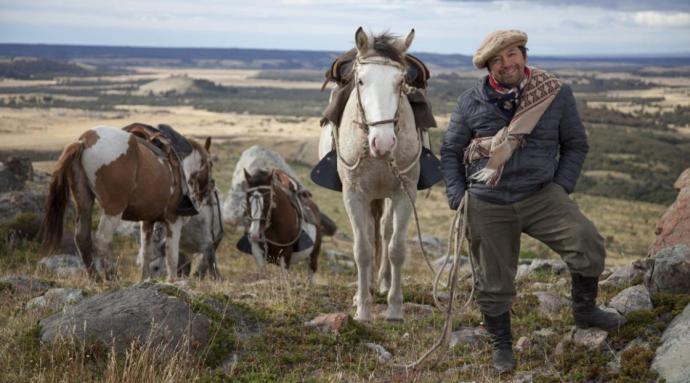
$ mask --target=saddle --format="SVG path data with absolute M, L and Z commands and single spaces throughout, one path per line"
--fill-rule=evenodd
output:
M 179 184 L 182 192 L 176 210 L 177 216 L 192 216 L 198 214 L 198 210 L 189 196 L 189 191 L 187 185 L 181 158 L 187 157 L 193 150 L 192 145 L 181 135 L 168 125 L 163 124 L 159 124 L 158 128 L 148 125 L 140 123 L 133 123 L 121 129 L 133 135 L 143 144 L 151 150 L 159 157 L 168 161 L 178 176 L 175 181 Z
M 341 121 L 341 117 L 354 86 L 351 80 L 352 69 L 357 53 L 356 49 L 352 49 L 335 59 L 326 73 L 321 89 L 322 91 L 329 82 L 335 82 L 338 86 L 333 90 L 331 101 L 324 111 L 321 120 L 321 127 L 329 122 L 339 126 Z M 406 67 L 405 82 L 418 90 L 407 95 L 408 99 L 412 108 L 417 128 L 426 129 L 437 126 L 431 110 L 431 106 L 426 96 L 425 90 L 430 76 L 430 72 L 424 63 L 413 55 L 405 54 Z
M 274 176 L 278 183 L 288 196 L 288 198 L 300 217 L 306 222 L 315 225 L 320 225 L 320 221 L 313 210 L 311 198 L 312 194 L 306 189 L 301 189 L 299 183 L 286 173 L 279 169 L 274 170 Z

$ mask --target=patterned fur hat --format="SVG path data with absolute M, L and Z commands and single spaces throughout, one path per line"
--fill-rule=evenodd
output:
M 525 46 L 527 42 L 528 38 L 526 33 L 519 30 L 499 30 L 491 33 L 486 37 L 473 57 L 473 63 L 477 69 L 481 69 L 487 67 L 487 61 L 504 49 L 514 45 Z

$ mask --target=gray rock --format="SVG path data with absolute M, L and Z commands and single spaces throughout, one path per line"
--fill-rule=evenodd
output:
M 567 271 L 568 270 L 567 265 L 565 262 L 559 260 L 543 259 L 535 259 L 528 265 L 520 265 L 517 272 L 516 279 L 520 280 L 526 278 L 532 273 L 540 271 L 544 271 L 559 275 Z
M 644 285 L 637 285 L 625 289 L 618 294 L 609 302 L 609 306 L 615 309 L 620 313 L 624 315 L 634 311 L 649 310 L 653 308 L 650 295 L 647 289 Z
M 0 223 L 10 219 L 21 213 L 32 213 L 40 215 L 42 214 L 42 210 L 46 196 L 45 194 L 28 191 L 13 191 L 0 194 Z
M 537 291 L 548 291 L 553 289 L 555 285 L 553 283 L 535 282 L 530 285 L 530 289 Z
M 485 344 L 489 334 L 484 327 L 480 326 L 478 327 L 462 327 L 458 330 L 451 333 L 449 339 L 449 347 L 452 348 L 459 344 L 464 344 L 468 345 L 473 348 L 481 348 Z
M 72 288 L 51 288 L 43 295 L 35 298 L 28 302 L 26 306 L 29 309 L 39 309 L 43 308 L 52 309 L 61 309 L 63 306 L 77 303 L 84 298 L 83 290 Z
M 7 275 L 0 278 L 0 289 L 9 288 L 14 294 L 38 295 L 43 293 L 52 287 L 52 282 L 47 281 L 35 278 L 18 275 Z
M 305 326 L 317 328 L 320 331 L 326 333 L 339 333 L 347 324 L 349 320 L 349 314 L 342 312 L 334 313 L 322 314 L 313 319 L 305 324 Z
M 676 245 L 676 246 L 665 248 L 657 253 L 652 266 L 645 276 L 645 284 L 652 295 L 659 293 L 690 294 L 690 247 L 683 245 Z
M 435 270 L 439 270 L 445 263 L 446 266 L 446 270 L 449 270 L 454 261 L 455 257 L 454 255 L 446 255 L 439 258 L 431 262 L 432 266 Z M 464 256 L 459 256 L 460 265 L 467 264 L 469 261 L 468 257 Z
M 9 169 L 5 168 L 0 168 L 0 193 L 5 193 L 5 192 L 21 190 L 24 184 L 22 180 L 21 180 L 13 173 Z
M 602 349 L 605 344 L 609 334 L 604 330 L 596 328 L 588 328 L 586 329 L 574 328 L 565 336 L 564 340 L 568 340 L 578 344 L 582 345 L 591 350 Z
M 688 363 L 688 355 L 690 355 L 690 304 L 688 304 L 682 313 L 675 318 L 664 332 L 661 339 L 662 345 L 656 350 L 656 354 L 651 367 L 659 373 L 659 377 L 665 379 L 667 383 L 687 383 L 690 376 L 690 363 Z
M 69 254 L 59 254 L 56 255 L 45 257 L 38 261 L 38 264 L 42 265 L 51 270 L 59 277 L 67 277 L 74 276 L 85 273 L 84 264 L 80 256 Z
M 443 242 L 437 237 L 430 235 L 426 234 L 422 234 L 421 237 L 423 246 L 428 255 L 438 256 L 444 253 L 445 251 Z M 419 247 L 419 238 L 415 235 L 408 241 L 412 248 L 421 251 Z
M 374 343 L 365 343 L 365 346 L 376 353 L 378 356 L 378 360 L 383 363 L 387 362 L 392 359 L 392 354 L 388 351 L 382 346 L 378 344 Z
M 562 308 L 569 305 L 570 301 L 553 292 L 547 291 L 538 291 L 531 294 L 535 295 L 538 299 L 539 303 L 538 311 L 546 316 L 552 317 L 559 313 Z
M 3 162 L 3 166 L 0 170 L 1 172 L 3 169 L 12 173 L 20 182 L 31 181 L 33 178 L 33 168 L 31 160 L 29 157 L 18 157 L 10 156 Z
M 42 265 L 49 269 L 54 270 L 59 268 L 70 267 L 79 268 L 84 267 L 83 261 L 79 256 L 71 254 L 59 254 L 42 258 L 38 262 L 38 264 Z
M 532 341 L 527 337 L 526 336 L 522 336 L 516 342 L 514 347 L 516 351 L 522 353 L 526 351 L 532 347 Z
M 601 286 L 614 285 L 631 285 L 637 279 L 643 277 L 649 268 L 649 263 L 644 260 L 638 260 L 628 265 L 620 267 L 614 269 L 610 276 L 601 282 Z
M 76 340 L 87 342 L 100 342 L 106 345 L 112 345 L 119 354 L 127 349 L 132 342 L 149 343 L 162 347 L 155 352 L 164 353 L 171 352 L 181 346 L 191 345 L 190 351 L 203 351 L 209 340 L 210 319 L 201 314 L 193 313 L 192 308 L 183 300 L 163 293 L 163 286 L 151 283 L 143 283 L 124 289 L 110 291 L 84 300 L 74 306 L 67 307 L 62 313 L 56 314 L 40 321 L 41 332 L 40 337 L 43 342 L 52 343 L 61 338 L 72 337 Z

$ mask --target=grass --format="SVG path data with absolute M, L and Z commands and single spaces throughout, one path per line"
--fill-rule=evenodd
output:
M 379 319 L 363 324 L 350 320 L 341 334 L 326 334 L 304 327 L 304 323 L 323 313 L 343 311 L 353 315 L 354 272 L 338 273 L 330 270 L 322 256 L 314 286 L 307 285 L 306 265 L 296 264 L 287 279 L 273 266 L 269 267 L 268 280 L 256 280 L 254 260 L 233 247 L 242 232 L 242 228 L 226 227 L 226 236 L 217 253 L 223 282 L 190 280 L 190 287 L 200 294 L 191 298 L 176 288 L 166 288 L 166 293 L 186 300 L 194 311 L 207 315 L 212 321 L 213 340 L 198 361 L 180 355 L 161 361 L 153 345 L 144 344 L 117 356 L 106 346 L 85 347 L 75 344 L 40 345 L 36 322 L 53 312 L 24 310 L 23 305 L 30 297 L 0 293 L 0 381 L 197 381 L 204 382 L 313 381 L 322 382 L 379 380 L 432 382 L 454 380 L 490 382 L 508 379 L 520 373 L 533 372 L 537 381 L 552 381 L 558 370 L 566 382 L 584 380 L 601 373 L 612 356 L 606 352 L 588 353 L 571 347 L 572 357 L 553 357 L 556 344 L 572 325 L 569 307 L 550 319 L 535 313 L 536 297 L 528 292 L 531 282 L 555 282 L 559 277 L 540 272 L 518 285 L 523 294 L 514 304 L 513 330 L 515 339 L 546 327 L 554 329 L 556 336 L 534 339 L 534 347 L 516 356 L 520 362 L 517 373 L 504 378 L 494 375 L 490 367 L 490 347 L 473 348 L 461 345 L 441 354 L 435 364 L 413 374 L 394 366 L 413 361 L 434 344 L 442 329 L 444 317 L 438 310 L 429 315 L 408 316 L 403 324 L 391 324 Z M 609 263 L 626 263 L 644 255 L 653 235 L 651 225 L 663 210 L 661 206 L 577 194 L 574 198 L 597 225 L 608 240 Z M 53 280 L 57 286 L 83 288 L 91 295 L 137 283 L 139 273 L 134 263 L 138 245 L 128 238 L 118 237 L 114 242 L 114 253 L 118 256 L 120 277 L 118 281 L 97 285 L 82 276 L 58 278 L 38 266 L 37 244 L 27 240 L 0 260 L 0 274 L 15 273 Z M 447 208 L 442 186 L 419 194 L 417 207 L 424 232 L 445 240 L 452 213 Z M 405 302 L 432 304 L 430 293 L 432 276 L 424 264 L 418 249 L 410 245 L 403 278 Z M 351 238 L 351 230 L 339 194 L 316 187 L 308 181 L 308 165 L 291 164 L 312 191 L 322 210 L 336 221 L 345 236 Z M 222 191 L 228 189 L 233 166 L 243 148 L 254 143 L 216 142 L 215 146 L 217 183 Z M 629 318 L 629 323 L 612 341 L 619 350 L 640 331 L 640 326 L 663 328 L 668 318 L 659 312 Z M 650 355 L 643 352 L 623 358 L 621 373 L 608 376 L 611 380 L 648 373 Z M 474 304 L 464 309 L 456 302 L 452 328 L 480 325 L 481 316 Z M 522 256 L 529 259 L 555 257 L 548 249 L 526 237 L 522 247 Z M 686 298 L 662 297 L 656 302 L 661 312 L 677 312 Z M 351 254 L 351 241 L 341 238 L 325 238 L 323 249 L 332 249 Z M 369 342 L 380 344 L 394 355 L 393 364 L 381 363 L 376 354 L 364 345 Z M 242 313 L 251 323 L 220 314 L 211 308 L 212 300 Z M 469 281 L 463 280 L 458 300 L 464 303 L 469 292 Z M 601 297 L 610 297 L 624 287 L 607 287 Z M 563 296 L 569 296 L 568 284 L 554 288 Z M 375 294 L 375 304 L 385 304 L 385 296 Z M 235 328 L 246 330 L 249 335 L 240 335 Z

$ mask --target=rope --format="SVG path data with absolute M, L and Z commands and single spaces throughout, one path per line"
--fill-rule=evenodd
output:
M 468 192 L 466 191 L 461 203 L 456 212 L 451 225 L 452 240 L 454 249 L 454 260 L 450 270 L 449 278 L 450 288 L 449 304 L 446 308 L 446 317 L 442 333 L 437 342 L 416 361 L 406 365 L 396 365 L 399 367 L 415 370 L 420 366 L 436 351 L 446 342 L 452 321 L 451 321 L 453 301 L 455 297 L 455 290 L 458 278 L 458 270 L 460 266 L 460 257 L 463 242 L 467 239 L 465 233 L 465 226 L 467 222 L 468 213 L 468 209 L 466 205 L 468 198 Z M 474 293 L 474 266 L 472 263 L 473 280 L 471 293 L 463 308 L 468 305 Z M 449 246 L 450 248 L 451 238 L 449 238 Z M 438 280 L 440 272 L 435 279 Z M 436 296 L 434 298 L 436 302 Z

